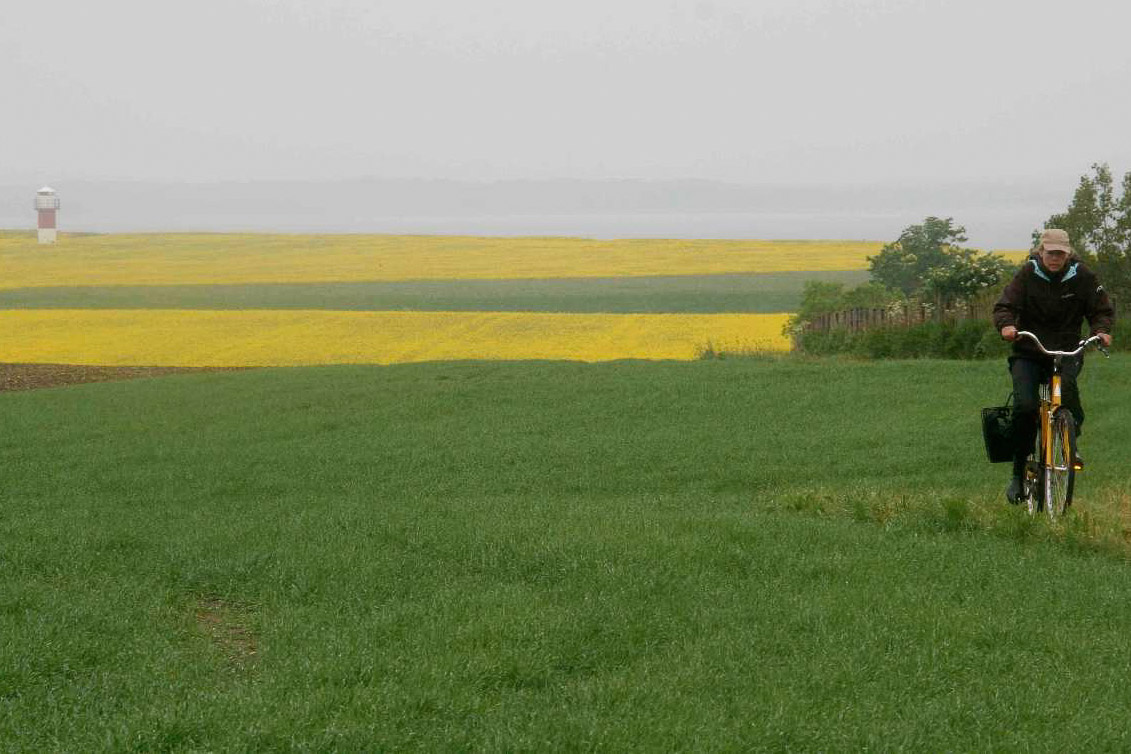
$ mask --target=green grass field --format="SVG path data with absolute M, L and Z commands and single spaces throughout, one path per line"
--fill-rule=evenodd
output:
M 1003 363 L 810 361 L 794 358 L 588 364 L 557 362 L 478 362 L 275 370 L 184 376 L 0 395 L 0 496 L 0 748 L 11 751 L 172 750 L 370 750 L 1117 749 L 1128 748 L 1131 589 L 1123 532 L 1131 498 L 1124 457 L 1131 433 L 1126 377 L 1131 358 L 1092 359 L 1081 381 L 1089 419 L 1083 447 L 1089 462 L 1071 520 L 1055 528 L 1000 503 L 1007 469 L 984 462 L 977 415 L 1009 392 Z
M 855 285 L 868 280 L 866 271 L 817 271 L 768 273 L 605 278 L 567 278 L 524 280 L 445 280 L 320 283 L 157 286 L 106 286 L 40 287 L 0 290 L 0 309 L 237 309 L 267 309 L 566 312 L 587 313 L 772 313 L 797 311 L 804 281 L 815 280 Z

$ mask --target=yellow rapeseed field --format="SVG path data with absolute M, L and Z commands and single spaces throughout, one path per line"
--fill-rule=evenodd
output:
M 345 363 L 389 363 L 452 359 L 567 359 L 597 361 L 622 358 L 691 359 L 708 346 L 721 350 L 787 350 L 790 344 L 780 333 L 786 314 L 568 314 L 468 312 L 86 310 L 0 310 L 0 362 L 176 366 L 255 366 Z M 866 257 L 880 251 L 881 243 L 861 241 L 651 240 L 358 235 L 188 234 L 61 234 L 57 245 L 39 246 L 33 233 L 0 232 L 0 288 L 63 286 L 335 282 L 637 276 L 867 269 Z M 1004 253 L 1020 260 L 1025 251 Z
M 0 234 L 0 288 L 44 286 L 384 281 L 420 279 L 500 279 L 712 274 L 867 269 L 866 256 L 879 252 L 881 243 L 862 241 L 656 240 L 606 240 L 528 237 L 523 238 L 359 235 L 169 234 L 61 235 L 57 245 L 39 246 L 33 234 L 5 233 Z
M 430 312 L 122 310 L 0 310 L 0 362 L 173 366 L 278 366 L 355 363 L 385 364 L 448 359 L 559 359 L 601 361 L 624 358 L 693 360 L 706 345 L 732 350 L 787 350 L 790 344 L 780 333 L 786 314 L 581 314 Z

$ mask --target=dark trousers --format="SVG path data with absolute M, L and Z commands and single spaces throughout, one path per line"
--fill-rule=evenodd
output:
M 1039 386 L 1047 382 L 1051 376 L 1053 365 L 1052 359 L 1037 359 L 1011 355 L 1009 359 L 1009 368 L 1012 376 L 1014 396 L 1014 453 L 1013 474 L 1022 475 L 1026 458 L 1032 452 L 1038 430 L 1039 408 Z M 1071 411 L 1075 419 L 1078 437 L 1085 417 L 1080 400 L 1077 378 L 1083 366 L 1082 357 L 1062 360 L 1062 404 Z

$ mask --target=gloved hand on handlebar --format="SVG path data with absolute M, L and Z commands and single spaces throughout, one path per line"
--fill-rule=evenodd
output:
M 1018 331 L 1016 327 L 1012 325 L 1007 325 L 1001 329 L 1001 336 L 1004 340 L 1013 341 L 1017 339 L 1018 335 Z M 1111 334 L 1102 332 L 1095 335 L 1100 339 L 1102 347 L 1106 348 L 1110 347 L 1112 340 Z

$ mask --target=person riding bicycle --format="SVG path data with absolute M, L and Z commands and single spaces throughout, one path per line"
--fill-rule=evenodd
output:
M 1072 250 L 1068 233 L 1061 229 L 1045 229 L 1037 247 L 1008 284 L 993 309 L 993 323 L 1003 338 L 1014 343 L 1008 361 L 1014 391 L 1014 455 L 1011 480 L 1006 492 L 1007 501 L 1015 504 L 1021 501 L 1026 459 L 1032 450 L 1038 429 L 1039 405 L 1038 386 L 1048 380 L 1052 370 L 1052 359 L 1040 353 L 1030 339 L 1017 337 L 1018 331 L 1029 331 L 1036 335 L 1048 350 L 1074 350 L 1079 343 L 1083 319 L 1087 318 L 1091 335 L 1099 335 L 1105 347 L 1110 345 L 1114 311 L 1110 299 L 1094 273 L 1082 263 Z M 1085 418 L 1076 381 L 1084 362 L 1082 356 L 1062 361 L 1063 403 L 1075 418 L 1078 437 Z M 1083 460 L 1077 455 L 1076 468 L 1083 468 Z

